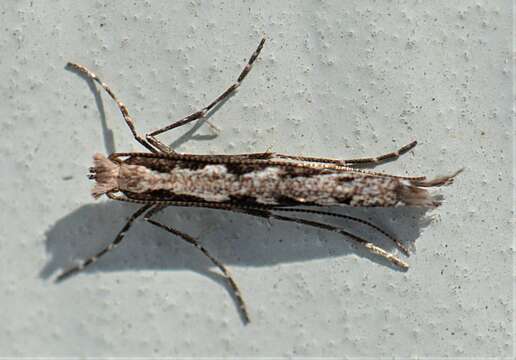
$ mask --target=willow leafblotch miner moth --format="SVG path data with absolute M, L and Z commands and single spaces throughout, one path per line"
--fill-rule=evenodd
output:
M 236 282 L 223 264 L 192 236 L 157 221 L 152 217 L 158 212 L 169 206 L 208 208 L 230 211 L 270 219 L 286 221 L 335 232 L 402 269 L 408 269 L 407 263 L 379 246 L 338 226 L 300 218 L 297 214 L 304 213 L 343 218 L 369 227 L 391 240 L 408 257 L 409 251 L 400 241 L 376 225 L 356 217 L 319 210 L 320 207 L 340 205 L 356 207 L 381 207 L 410 206 L 432 208 L 440 205 L 440 196 L 430 193 L 429 188 L 450 184 L 458 173 L 429 180 L 424 177 L 397 176 L 363 169 L 363 165 L 373 165 L 397 158 L 415 147 L 416 140 L 393 152 L 380 156 L 345 160 L 289 155 L 272 152 L 238 154 L 234 155 L 202 155 L 178 153 L 157 139 L 157 135 L 197 120 L 204 118 L 236 90 L 248 74 L 262 49 L 266 39 L 262 39 L 235 82 L 211 103 L 202 109 L 171 124 L 142 136 L 135 129 L 134 121 L 125 105 L 119 100 L 110 87 L 84 66 L 72 62 L 67 65 L 99 84 L 116 103 L 133 136 L 148 152 L 113 153 L 106 157 L 100 153 L 93 156 L 94 165 L 90 170 L 89 178 L 96 181 L 91 193 L 95 199 L 105 195 L 111 199 L 140 205 L 110 244 L 93 256 L 59 275 L 56 281 L 60 281 L 92 264 L 119 245 L 135 220 L 141 217 L 147 222 L 160 228 L 191 244 L 207 257 L 222 273 L 232 290 L 245 322 L 249 322 L 248 311 Z

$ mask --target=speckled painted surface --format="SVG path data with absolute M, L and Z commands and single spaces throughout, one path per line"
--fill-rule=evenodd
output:
M 513 351 L 512 202 L 512 98 L 511 1 L 354 1 L 161 2 L 103 1 L 2 1 L 0 5 L 0 112 L 0 201 L 1 205 L 0 248 L 0 356 L 221 356 L 472 357 L 477 356 L 510 357 Z M 143 223 L 137 224 L 122 246 L 84 273 L 56 286 L 51 280 L 59 271 L 111 241 L 134 206 L 91 199 L 87 174 L 93 152 L 141 150 L 131 138 L 114 104 L 103 94 L 100 102 L 85 80 L 64 68 L 66 61 L 82 62 L 103 77 L 127 104 L 142 132 L 157 128 L 202 107 L 232 82 L 264 32 L 269 38 L 261 57 L 240 90 L 210 120 L 222 129 L 215 139 L 206 125 L 192 133 L 182 129 L 162 138 L 183 151 L 232 153 L 267 150 L 335 157 L 374 155 L 389 151 L 416 138 L 421 144 L 403 159 L 380 167 L 394 173 L 437 175 L 467 167 L 453 186 L 445 189 L 446 205 L 428 214 L 429 224 L 419 227 L 418 214 L 401 210 L 360 212 L 414 245 L 417 252 L 408 259 L 412 269 L 405 273 L 396 271 L 333 234 L 292 225 L 206 210 L 169 209 L 161 218 L 198 238 L 231 268 L 247 302 L 253 322 L 244 327 L 228 291 L 215 269 L 190 247 Z

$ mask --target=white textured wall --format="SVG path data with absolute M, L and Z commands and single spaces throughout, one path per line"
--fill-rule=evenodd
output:
M 341 356 L 358 357 L 394 356 L 509 357 L 513 352 L 512 236 L 512 98 L 511 1 L 250 1 L 194 2 L 124 1 L 3 1 L 0 5 L 0 206 L 0 356 Z M 161 138 L 187 152 L 231 153 L 267 150 L 337 157 L 374 155 L 389 151 L 415 138 L 421 142 L 413 153 L 380 168 L 394 173 L 436 175 L 467 167 L 454 185 L 443 190 L 447 204 L 429 214 L 430 224 L 418 226 L 418 213 L 404 210 L 361 212 L 404 240 L 413 242 L 417 252 L 408 259 L 412 268 L 406 273 L 396 271 L 334 234 L 292 225 L 205 210 L 168 209 L 160 218 L 197 237 L 230 267 L 246 299 L 253 322 L 244 327 L 228 290 L 216 271 L 196 250 L 144 223 L 137 224 L 122 246 L 85 272 L 57 286 L 51 281 L 59 269 L 93 253 L 113 238 L 135 206 L 91 199 L 86 176 L 93 152 L 142 150 L 131 137 L 114 104 L 104 93 L 97 100 L 86 80 L 63 68 L 68 60 L 85 64 L 102 76 L 127 105 L 142 132 L 157 128 L 204 106 L 233 81 L 263 34 L 269 37 L 262 54 L 240 90 L 211 119 L 222 131 L 214 140 L 206 124 L 185 137 L 186 128 Z M 375 240 L 373 232 L 362 232 Z

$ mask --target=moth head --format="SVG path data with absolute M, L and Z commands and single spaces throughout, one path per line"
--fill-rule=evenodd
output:
M 90 168 L 90 173 L 89 178 L 94 179 L 96 183 L 91 192 L 92 195 L 95 199 L 106 193 L 117 190 L 118 186 L 118 177 L 120 166 L 119 164 L 105 157 L 104 155 L 98 153 L 93 156 L 94 163 L 94 167 Z

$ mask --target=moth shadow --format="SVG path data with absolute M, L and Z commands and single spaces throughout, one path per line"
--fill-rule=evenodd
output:
M 391 263 L 352 243 L 349 238 L 335 233 L 293 223 L 271 220 L 219 210 L 170 207 L 156 216 L 156 220 L 174 227 L 195 237 L 217 258 L 228 267 L 235 266 L 260 267 L 283 263 L 300 262 L 323 258 L 358 255 L 378 264 L 394 269 Z M 85 273 L 137 270 L 150 271 L 191 270 L 208 277 L 226 286 L 224 279 L 201 252 L 186 242 L 142 220 L 135 223 L 120 246 L 102 257 L 99 261 L 85 269 Z M 59 269 L 68 269 L 78 260 L 82 260 L 94 254 L 111 242 L 135 209 L 135 205 L 109 201 L 83 206 L 59 220 L 46 234 L 46 248 L 51 257 L 39 275 L 45 279 L 53 277 Z M 413 248 L 421 229 L 428 221 L 424 210 L 411 208 L 369 209 L 334 208 L 329 210 L 362 218 L 378 225 L 398 238 L 407 246 Z M 309 215 L 302 218 L 338 225 L 355 234 L 363 237 L 388 250 L 396 252 L 391 241 L 369 227 L 342 219 Z M 300 216 L 295 213 L 288 216 Z M 73 277 L 67 281 L 75 281 Z

